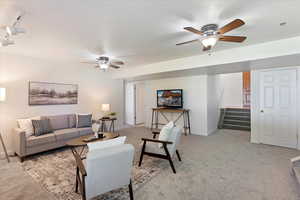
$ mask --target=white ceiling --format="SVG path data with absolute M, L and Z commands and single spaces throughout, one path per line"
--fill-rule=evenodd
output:
M 189 26 L 200 27 L 208 23 L 217 23 L 221 26 L 236 18 L 243 19 L 247 24 L 236 30 L 225 35 L 245 35 L 249 38 L 242 44 L 228 43 L 218 43 L 215 51 L 219 50 L 286 38 L 300 35 L 300 23 L 299 16 L 300 0 L 254 0 L 248 1 L 240 0 L 138 0 L 121 1 L 117 0 L 22 0 L 0 0 L 0 25 L 11 24 L 20 12 L 26 12 L 22 26 L 27 29 L 27 34 L 16 36 L 16 45 L 3 48 L 5 52 L 25 55 L 34 57 L 69 60 L 76 62 L 81 58 L 86 58 L 104 54 L 119 58 L 126 62 L 125 67 L 129 67 L 142 65 L 189 56 L 197 55 L 202 53 L 200 44 L 196 43 L 178 47 L 176 43 L 197 38 L 197 35 L 184 31 L 182 27 Z M 287 22 L 287 26 L 280 26 L 279 22 Z

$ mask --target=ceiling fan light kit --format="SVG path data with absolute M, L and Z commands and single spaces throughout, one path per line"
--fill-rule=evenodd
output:
M 218 40 L 218 36 L 210 36 L 203 38 L 201 41 L 202 45 L 207 48 L 208 47 L 214 47 L 216 44 Z

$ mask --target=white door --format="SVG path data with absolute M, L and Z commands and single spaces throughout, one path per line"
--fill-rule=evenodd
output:
M 125 112 L 126 124 L 133 125 L 135 125 L 135 88 L 134 90 L 135 86 L 133 83 L 127 83 L 125 89 Z
M 144 102 L 144 95 L 145 97 L 144 91 L 144 87 L 145 89 L 144 83 L 136 83 L 135 86 L 135 121 L 136 125 L 145 123 L 144 122 L 145 115 Z
M 293 148 L 297 148 L 297 104 L 296 102 L 297 98 L 296 94 L 297 84 L 297 73 L 296 69 L 285 69 L 283 70 L 278 70 L 266 71 L 260 72 L 260 133 L 259 137 L 261 143 L 281 146 Z

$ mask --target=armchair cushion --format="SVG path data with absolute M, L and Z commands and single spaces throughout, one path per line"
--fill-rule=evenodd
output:
M 118 145 L 124 144 L 126 139 L 126 136 L 121 136 L 123 137 L 120 137 L 113 139 L 105 141 L 101 141 L 89 143 L 87 144 L 88 146 L 89 151 L 92 151 L 105 148 L 112 147 Z
M 172 121 L 170 122 L 162 128 L 161 133 L 160 131 L 159 138 L 157 139 L 164 141 L 168 141 L 172 132 L 172 130 L 174 126 L 174 122 Z M 159 148 L 162 148 L 163 146 L 160 142 L 158 145 Z
M 146 146 L 145 147 L 145 152 L 154 153 L 159 154 L 166 155 L 165 150 L 162 148 L 160 148 L 157 146 L 158 145 L 152 142 L 147 142 Z

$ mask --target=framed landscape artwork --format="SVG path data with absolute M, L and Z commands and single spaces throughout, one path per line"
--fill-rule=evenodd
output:
M 77 104 L 78 102 L 78 85 L 74 84 L 49 83 L 45 82 L 29 82 L 29 105 L 52 105 L 73 104 Z

